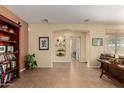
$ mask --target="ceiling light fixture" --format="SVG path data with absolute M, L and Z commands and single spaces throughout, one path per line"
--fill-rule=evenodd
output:
M 85 19 L 84 22 L 89 22 L 89 19 Z
M 42 19 L 41 21 L 44 23 L 48 23 L 48 19 Z

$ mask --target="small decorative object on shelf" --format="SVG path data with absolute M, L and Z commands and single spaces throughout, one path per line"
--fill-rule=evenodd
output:
M 16 23 L 1 15 L 0 16 L 0 87 L 6 87 L 10 84 L 9 83 L 17 79 L 18 77 L 19 79 L 19 37 L 20 25 L 19 25 Z
M 2 36 L 0 36 L 0 40 L 3 41 L 9 41 L 10 37 Z
M 8 30 L 8 26 L 7 25 L 3 25 L 2 28 L 3 31 L 7 31 Z
M 10 33 L 14 33 L 13 29 L 10 29 L 9 31 Z

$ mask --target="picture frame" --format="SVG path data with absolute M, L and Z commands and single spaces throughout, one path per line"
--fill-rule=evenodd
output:
M 92 46 L 103 46 L 103 38 L 92 38 Z
M 7 46 L 7 52 L 14 52 L 14 46 Z
M 0 46 L 0 53 L 2 53 L 6 52 L 6 46 Z
M 49 37 L 39 37 L 39 50 L 49 50 Z

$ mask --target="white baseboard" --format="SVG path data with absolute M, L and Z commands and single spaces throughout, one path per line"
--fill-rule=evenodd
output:
M 39 66 L 36 68 L 52 68 L 54 66 Z
M 70 61 L 55 61 L 52 63 L 68 63 L 72 61 Z
M 100 66 L 89 66 L 89 65 L 86 67 L 91 68 L 100 68 Z
M 24 68 L 19 71 L 22 72 L 26 70 L 26 68 Z
M 81 62 L 83 61 L 78 61 L 82 63 L 88 63 L 85 61 Z

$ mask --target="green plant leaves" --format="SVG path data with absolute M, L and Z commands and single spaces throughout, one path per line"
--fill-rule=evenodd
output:
M 28 69 L 32 69 L 36 67 L 37 65 L 37 63 L 35 59 L 35 54 L 29 54 L 25 56 L 25 67 Z

